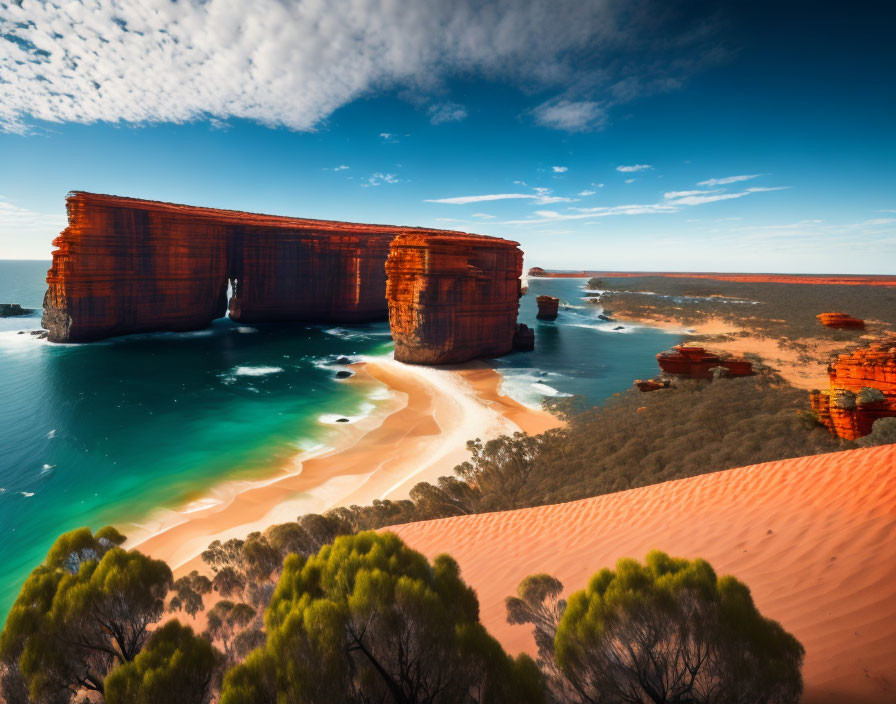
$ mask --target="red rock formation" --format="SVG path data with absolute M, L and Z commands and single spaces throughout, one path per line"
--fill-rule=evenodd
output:
M 642 392 L 648 392 L 672 387 L 669 379 L 657 379 L 641 380 L 639 379 L 634 381 L 634 386 Z
M 537 318 L 544 320 L 554 320 L 557 318 L 559 306 L 559 298 L 545 295 L 541 295 L 536 298 L 538 309 Z
M 896 417 L 896 339 L 876 343 L 848 354 L 840 355 L 836 362 L 829 366 L 830 388 L 825 391 L 814 391 L 811 396 L 811 407 L 818 415 L 819 421 L 836 435 L 845 439 L 854 440 L 870 433 L 875 420 L 884 417 Z
M 820 323 L 826 327 L 844 329 L 864 329 L 865 325 L 864 320 L 852 317 L 845 313 L 837 312 L 832 312 L 828 313 L 823 313 L 816 316 Z
M 658 354 L 657 359 L 659 366 L 664 373 L 701 379 L 711 379 L 714 375 L 713 370 L 720 367 L 724 369 L 727 376 L 745 376 L 753 373 L 752 365 L 749 361 L 733 358 L 723 358 L 708 352 L 703 347 L 680 345 L 673 350 Z
M 223 315 L 226 307 L 227 275 L 227 233 L 223 223 L 207 216 L 198 218 L 197 209 L 86 193 L 72 193 L 67 199 L 69 225 L 53 242 L 56 248 L 47 278 L 49 286 L 44 302 L 43 326 L 49 331 L 49 340 L 56 342 L 86 341 L 135 332 L 163 330 L 168 331 L 192 330 L 208 326 L 212 320 Z
M 414 232 L 403 234 L 393 240 L 386 265 L 387 281 L 386 295 L 395 349 L 395 359 L 405 362 L 431 364 L 462 362 L 473 358 L 503 355 L 513 348 L 520 289 L 522 254 L 516 242 L 472 235 L 451 235 Z
M 225 313 L 228 280 L 234 283 L 234 294 L 229 306 L 231 318 L 243 322 L 295 320 L 306 321 L 349 322 L 383 319 L 387 316 L 385 264 L 391 241 L 400 233 L 434 238 L 443 263 L 454 258 L 482 271 L 504 266 L 519 272 L 522 263 L 505 262 L 506 251 L 520 252 L 505 241 L 446 231 L 289 218 L 77 192 L 68 196 L 69 225 L 57 239 L 49 276 L 43 322 L 54 342 L 84 341 L 137 332 L 201 329 Z M 485 320 L 493 321 L 512 308 L 514 328 L 519 281 L 511 285 L 502 278 L 489 284 L 489 300 L 476 300 L 480 288 L 468 286 L 444 304 L 465 308 L 456 315 L 458 320 L 485 310 Z M 478 345 L 472 337 L 456 355 L 465 357 Z M 440 338 L 436 344 L 449 346 L 461 337 Z M 485 344 L 488 354 L 499 354 L 498 346 Z M 512 287 L 512 305 L 503 296 Z

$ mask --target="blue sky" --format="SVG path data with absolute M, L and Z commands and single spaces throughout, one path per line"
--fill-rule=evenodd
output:
M 880 273 L 896 272 L 896 51 L 883 5 L 738 3 L 512 2 L 409 2 L 284 3 L 262 0 L 236 12 L 223 0 L 201 3 L 148 0 L 137 9 L 115 8 L 104 1 L 10 5 L 0 2 L 0 73 L 0 258 L 49 258 L 51 240 L 64 225 L 64 194 L 75 189 L 296 216 L 440 227 L 503 236 L 522 242 L 527 266 L 591 269 Z

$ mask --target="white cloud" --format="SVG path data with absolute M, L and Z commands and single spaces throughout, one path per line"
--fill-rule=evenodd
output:
M 394 184 L 399 182 L 397 175 L 392 173 L 376 172 L 367 179 L 367 183 L 361 185 L 366 186 L 377 186 L 385 184 Z
M 466 118 L 468 114 L 464 106 L 456 103 L 449 102 L 433 105 L 428 109 L 430 117 L 430 122 L 435 125 L 447 122 L 453 122 L 460 121 Z
M 456 197 L 437 199 L 427 199 L 423 202 L 453 204 L 463 204 L 510 199 L 531 199 L 539 197 L 532 194 L 507 193 L 503 194 L 494 194 Z
M 388 143 L 397 143 L 398 141 L 395 134 L 387 132 L 383 132 L 379 134 L 379 135 L 382 140 Z
M 664 199 L 673 199 L 678 198 L 720 192 L 717 190 L 689 190 L 687 191 L 675 191 L 664 193 Z
M 617 166 L 616 170 L 620 172 L 626 173 L 631 172 L 637 172 L 652 169 L 654 166 L 647 164 L 636 164 L 634 165 L 623 165 Z
M 378 0 L 347 2 L 260 0 L 242 4 L 226 0 L 143 0 L 134 3 L 117 0 L 4 1 L 0 57 L 0 128 L 26 133 L 30 121 L 146 123 L 238 118 L 298 130 L 313 130 L 341 106 L 377 91 L 403 88 L 439 92 L 450 76 L 468 75 L 512 82 L 528 90 L 557 88 L 567 93 L 533 110 L 538 123 L 573 131 L 603 126 L 606 116 L 598 100 L 616 102 L 674 87 L 676 79 L 705 68 L 714 24 L 708 20 L 695 32 L 670 11 L 661 17 L 647 10 L 636 15 L 612 2 L 517 0 L 426 2 L 411 0 Z M 443 113 L 458 120 L 458 109 Z M 620 93 L 618 85 L 633 86 Z
M 534 189 L 535 193 L 531 194 L 513 193 L 479 195 L 455 197 L 436 199 L 427 199 L 423 202 L 438 203 L 460 205 L 472 203 L 502 200 L 525 199 L 532 200 L 541 205 L 562 202 L 573 202 L 575 199 L 569 197 L 557 196 L 552 195 L 551 189 L 540 187 Z
M 568 167 L 564 166 L 553 166 L 552 169 L 554 173 L 563 173 L 567 171 L 568 171 Z
M 482 213 L 475 213 L 471 216 L 474 217 L 484 219 L 491 219 L 495 218 L 495 216 L 490 214 Z
M 626 179 L 625 182 L 626 184 L 630 184 L 634 182 L 636 180 L 633 178 L 628 178 L 630 179 Z
M 324 170 L 332 171 L 336 172 L 346 170 L 350 168 L 348 165 L 340 165 L 335 167 L 329 168 L 325 168 Z
M 595 194 L 597 192 L 593 190 L 584 190 L 580 192 L 579 191 L 578 195 L 584 197 L 590 196 Z
M 532 111 L 536 123 L 543 126 L 570 132 L 580 132 L 604 128 L 608 121 L 607 112 L 595 101 L 573 101 L 565 99 L 553 99 L 541 104 Z
M 764 174 L 750 174 L 748 175 L 740 175 L 722 178 L 712 178 L 698 183 L 699 186 L 709 186 L 709 187 L 721 185 L 726 185 L 742 181 L 754 179 Z
M 51 241 L 67 226 L 67 219 L 63 211 L 52 213 L 43 213 L 18 206 L 0 197 L 0 251 L 6 259 L 47 259 Z

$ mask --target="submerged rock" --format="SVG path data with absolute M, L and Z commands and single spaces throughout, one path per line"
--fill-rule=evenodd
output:
M 349 371 L 345 370 L 340 370 L 335 375 L 337 379 L 344 379 L 349 378 L 353 376 L 353 373 Z

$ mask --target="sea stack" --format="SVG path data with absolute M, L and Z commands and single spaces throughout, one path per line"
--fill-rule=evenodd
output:
M 386 265 L 389 318 L 395 345 L 395 359 L 402 362 L 425 364 L 456 363 L 479 357 L 493 357 L 509 353 L 513 348 L 521 285 L 522 253 L 515 241 L 472 235 L 450 235 L 407 232 L 393 239 Z
M 536 298 L 538 309 L 537 318 L 541 320 L 554 320 L 557 318 L 559 306 L 559 298 L 546 295 L 541 295 Z
M 852 317 L 845 313 L 839 312 L 829 312 L 820 314 L 816 316 L 820 323 L 826 327 L 838 329 L 864 329 L 865 325 L 864 320 Z

